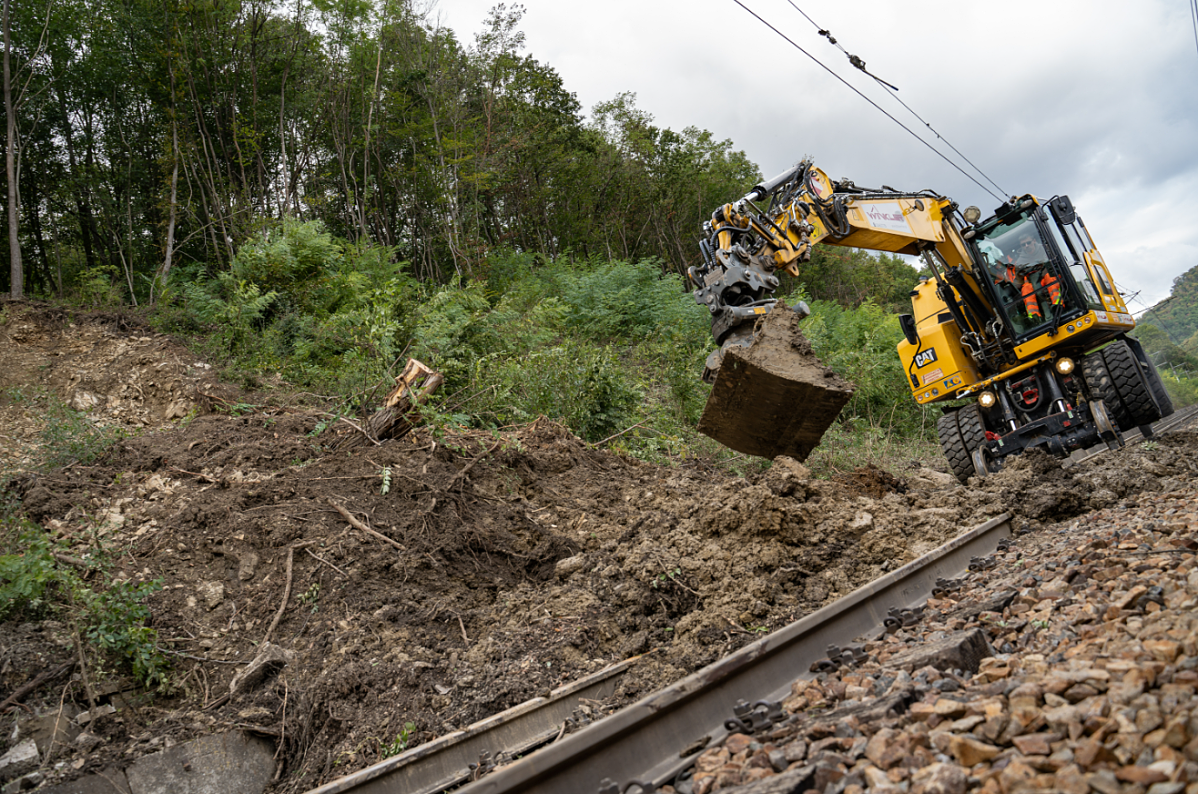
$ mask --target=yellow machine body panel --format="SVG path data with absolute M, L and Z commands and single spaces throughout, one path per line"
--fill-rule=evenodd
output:
M 908 376 L 916 401 L 922 404 L 949 398 L 959 390 L 968 388 L 981 380 L 981 376 L 972 360 L 961 343 L 961 334 L 955 322 L 951 320 L 934 326 L 921 328 L 918 343 L 914 345 L 905 340 L 899 343 L 897 350 L 899 357 Z

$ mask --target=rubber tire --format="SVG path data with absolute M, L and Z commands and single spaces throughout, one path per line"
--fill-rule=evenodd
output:
M 1116 427 L 1122 430 L 1137 426 L 1131 420 L 1130 416 L 1119 395 L 1100 351 L 1086 356 L 1082 361 L 1082 376 L 1089 389 L 1091 400 L 1100 400 L 1104 403 L 1109 417 Z
M 1175 409 L 1155 366 L 1150 360 L 1146 361 L 1140 360 L 1146 380 L 1160 410 L 1161 418 L 1172 415 Z
M 1140 363 L 1126 341 L 1119 339 L 1101 350 L 1102 356 L 1116 391 L 1130 419 L 1130 424 L 1124 426 L 1121 422 L 1121 429 L 1127 430 L 1158 421 L 1161 417 L 1161 410 L 1154 401 Z
M 978 405 L 968 405 L 955 411 L 946 413 L 937 420 L 937 431 L 940 442 L 951 471 L 962 484 L 966 484 L 969 477 L 976 474 L 972 460 L 972 452 L 985 442 L 985 431 Z

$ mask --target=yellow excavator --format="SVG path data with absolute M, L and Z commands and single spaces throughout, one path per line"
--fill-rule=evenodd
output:
M 1071 200 L 1062 194 L 1044 201 L 1031 195 L 1011 197 L 984 220 L 977 206 L 962 210 L 950 199 L 935 193 L 862 188 L 849 181 L 833 181 L 807 159 L 714 212 L 701 242 L 704 264 L 690 269 L 696 301 L 709 309 L 717 350 L 709 357 L 704 377 L 715 385 L 704 416 L 723 416 L 713 437 L 736 450 L 752 437 L 751 453 L 769 457 L 808 453 L 787 445 L 795 433 L 770 432 L 780 413 L 772 408 L 754 410 L 754 394 L 768 394 L 775 405 L 786 405 L 788 390 L 802 402 L 790 402 L 789 414 L 798 414 L 808 437 L 823 435 L 848 396 L 812 410 L 809 379 L 795 379 L 785 367 L 749 366 L 765 320 L 775 309 L 806 314 L 806 306 L 784 307 L 771 295 L 779 285 L 778 270 L 797 276 L 817 243 L 920 256 L 930 272 L 911 291 L 913 313 L 899 317 L 905 339 L 896 347 L 917 404 L 948 403 L 936 425 L 949 467 L 961 482 L 999 470 L 1006 456 L 1041 447 L 1059 458 L 1100 443 L 1115 448 L 1123 444 L 1122 432 L 1138 427 L 1150 436 L 1150 424 L 1174 411 L 1156 369 L 1130 331 L 1136 324 Z

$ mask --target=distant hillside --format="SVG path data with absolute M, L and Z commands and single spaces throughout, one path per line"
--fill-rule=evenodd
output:
M 1185 363 L 1192 368 L 1198 365 L 1198 323 L 1198 265 L 1175 279 L 1170 298 L 1143 316 L 1140 321 L 1141 329 L 1137 334 L 1152 353 L 1164 353 L 1167 359 L 1190 358 Z M 1160 331 L 1156 332 L 1142 326 L 1153 326 Z M 1183 363 L 1180 361 L 1172 361 L 1168 363 Z

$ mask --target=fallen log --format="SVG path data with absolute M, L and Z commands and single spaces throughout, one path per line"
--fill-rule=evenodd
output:
M 401 374 L 396 377 L 396 385 L 385 399 L 381 408 L 375 412 L 358 432 L 344 437 L 336 444 L 336 449 L 348 449 L 368 442 L 375 443 L 382 440 L 402 437 L 419 423 L 417 406 L 425 403 L 443 382 L 443 375 L 415 359 L 410 358 Z

